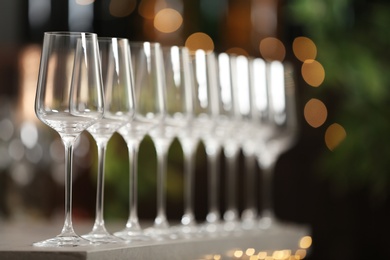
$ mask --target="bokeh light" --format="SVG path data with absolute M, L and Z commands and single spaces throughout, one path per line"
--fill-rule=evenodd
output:
M 20 63 L 21 83 L 21 89 L 19 105 L 19 111 L 21 119 L 36 122 L 38 121 L 33 108 L 34 107 L 36 84 L 38 77 L 39 66 L 41 51 L 41 47 L 38 45 L 31 45 L 24 48 L 21 54 Z
M 286 53 L 285 47 L 283 43 L 278 39 L 274 37 L 268 37 L 261 40 L 259 47 L 260 53 L 265 60 L 276 60 L 283 61 L 285 57 Z
M 302 237 L 299 243 L 299 247 L 305 249 L 309 248 L 310 247 L 312 243 L 312 239 L 311 236 L 306 236 Z
M 195 50 L 201 49 L 207 51 L 213 51 L 214 49 L 214 45 L 213 41 L 210 36 L 209 36 L 206 34 L 201 32 L 197 32 L 190 35 L 187 39 L 185 43 L 185 46 L 192 52 L 197 51 Z
M 109 10 L 110 14 L 115 17 L 125 17 L 129 15 L 135 10 L 136 6 L 136 0 L 130 0 L 126 1 L 120 0 L 112 0 L 110 1 Z
M 236 250 L 234 253 L 234 257 L 239 258 L 241 258 L 243 255 L 243 251 L 241 250 Z
M 258 254 L 258 258 L 261 259 L 265 259 L 267 256 L 267 252 L 263 251 L 260 251 Z
M 324 103 L 318 99 L 312 98 L 306 104 L 304 108 L 304 117 L 307 123 L 311 126 L 315 128 L 317 128 L 324 124 L 327 118 L 327 109 Z
M 304 259 L 306 257 L 307 253 L 305 249 L 298 249 L 295 254 L 295 259 L 299 260 L 300 259 Z
M 177 11 L 173 9 L 169 8 L 164 8 L 157 13 L 154 19 L 154 27 L 159 31 L 165 33 L 171 33 L 177 31 L 181 26 L 183 22 L 183 18 L 181 14 Z
M 293 52 L 297 59 L 303 62 L 307 60 L 313 60 L 316 58 L 317 54 L 317 48 L 314 42 L 310 39 L 306 37 L 296 37 L 293 42 Z
M 328 127 L 325 133 L 325 141 L 326 145 L 330 151 L 332 151 L 345 139 L 347 134 L 345 129 L 340 124 L 334 123 Z
M 248 248 L 245 252 L 245 253 L 247 256 L 251 256 L 255 254 L 255 249 L 253 248 Z
M 325 78 L 325 71 L 323 67 L 318 61 L 314 60 L 305 60 L 305 61 L 302 65 L 301 70 L 302 76 L 306 83 L 312 87 L 316 87 L 320 86 L 323 82 Z

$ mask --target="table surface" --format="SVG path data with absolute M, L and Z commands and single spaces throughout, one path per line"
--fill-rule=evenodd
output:
M 283 250 L 292 254 L 297 250 L 300 250 L 299 243 L 302 237 L 310 235 L 310 229 L 306 226 L 291 224 L 284 224 L 276 228 L 268 230 L 254 230 L 242 232 L 236 232 L 223 236 L 204 236 L 163 241 L 134 242 L 123 244 L 110 244 L 78 247 L 44 248 L 33 247 L 31 243 L 53 237 L 59 233 L 62 227 L 60 223 L 37 223 L 33 222 L 25 223 L 18 223 L 0 222 L 0 260 L 17 260 L 21 259 L 36 260 L 62 260 L 69 259 L 76 260 L 135 259 L 176 259 L 180 260 L 187 259 L 241 259 L 233 256 L 234 252 L 245 254 L 247 249 L 252 249 L 252 254 L 265 253 L 271 256 L 274 252 Z M 79 234 L 88 233 L 93 223 L 74 223 L 75 231 Z M 119 223 L 107 223 L 106 226 L 109 231 L 116 231 L 121 229 Z

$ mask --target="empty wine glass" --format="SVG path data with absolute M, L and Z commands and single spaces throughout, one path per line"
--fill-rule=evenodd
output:
M 251 112 L 250 108 L 249 73 L 248 58 L 242 55 L 238 56 L 234 55 L 220 54 L 220 58 L 226 56 L 225 61 L 220 61 L 220 71 L 224 80 L 230 77 L 231 81 L 227 87 L 221 88 L 221 99 L 225 109 L 220 109 L 225 112 L 226 121 L 227 126 L 222 126 L 225 130 L 223 137 L 223 141 L 224 153 L 227 161 L 226 174 L 226 178 L 227 182 L 226 191 L 227 206 L 224 214 L 225 226 L 226 231 L 235 231 L 240 230 L 240 218 L 237 203 L 237 179 L 239 171 L 237 162 L 242 143 L 243 138 L 247 136 L 248 120 Z M 221 70 L 225 65 L 226 69 Z
M 272 226 L 277 227 L 272 204 L 272 186 L 273 170 L 279 156 L 293 145 L 296 139 L 298 130 L 297 123 L 295 97 L 295 87 L 292 69 L 288 64 L 285 65 L 279 61 L 274 61 L 267 63 L 267 83 L 266 90 L 261 90 L 261 85 L 253 84 L 255 95 L 263 93 L 267 93 L 266 98 L 263 96 L 257 96 L 257 102 L 255 106 L 256 117 L 260 120 L 259 128 L 265 129 L 260 137 L 262 144 L 262 148 L 256 150 L 259 167 L 262 171 L 262 210 L 259 225 L 261 229 L 268 229 Z M 257 75 L 255 71 L 252 75 Z
M 221 143 L 217 136 L 216 122 L 219 115 L 218 91 L 217 86 L 218 82 L 217 65 L 217 59 L 214 52 L 208 52 L 198 49 L 191 56 L 193 72 L 195 94 L 194 101 L 194 115 L 193 128 L 204 144 L 208 162 L 208 185 L 207 189 L 208 195 L 208 211 L 205 222 L 201 227 L 200 231 L 211 235 L 215 234 L 221 228 L 220 223 L 221 217 L 219 207 L 219 192 L 220 188 L 219 167 L 219 161 L 221 149 Z
M 110 234 L 105 227 L 103 215 L 104 185 L 104 177 L 105 155 L 108 141 L 117 130 L 126 123 L 132 120 L 134 113 L 134 99 L 130 71 L 130 52 L 128 40 L 123 38 L 98 38 L 100 52 L 104 95 L 105 109 L 103 118 L 88 128 L 87 130 L 95 140 L 98 148 L 98 166 L 95 223 L 91 232 L 82 237 L 94 242 L 109 243 L 120 242 L 124 240 Z
M 249 76 L 251 113 L 250 113 L 248 125 L 245 136 L 242 142 L 242 150 L 244 155 L 245 165 L 245 180 L 244 184 L 245 190 L 245 202 L 244 209 L 241 216 L 242 224 L 243 228 L 247 230 L 253 229 L 257 224 L 258 211 L 255 198 L 257 197 L 256 190 L 257 185 L 256 182 L 257 159 L 255 151 L 264 145 L 258 145 L 258 142 L 252 137 L 256 136 L 258 140 L 263 140 L 266 136 L 270 134 L 267 127 L 261 126 L 262 118 L 266 117 L 269 106 L 267 104 L 268 97 L 267 90 L 267 79 L 266 62 L 260 58 L 251 58 L 249 61 Z
M 130 42 L 131 59 L 132 65 L 133 84 L 135 95 L 135 115 L 132 121 L 119 128 L 118 132 L 122 135 L 127 144 L 128 148 L 130 168 L 129 169 L 129 215 L 126 226 L 123 230 L 114 233 L 114 235 L 129 241 L 142 241 L 149 240 L 151 237 L 145 234 L 139 223 L 137 208 L 137 172 L 138 152 L 140 143 L 148 132 L 153 128 L 160 124 L 164 117 L 165 109 L 165 99 L 163 89 L 162 59 L 161 46 L 159 43 L 144 42 Z
M 157 215 L 154 221 L 154 225 L 146 230 L 149 234 L 156 235 L 159 239 L 168 238 L 177 238 L 177 229 L 170 227 L 166 214 L 166 186 L 167 158 L 168 150 L 174 138 L 177 137 L 182 141 L 184 155 L 186 163 L 192 167 L 192 157 L 195 151 L 196 146 L 196 142 L 192 142 L 192 139 L 187 136 L 192 113 L 190 66 L 189 54 L 187 48 L 175 46 L 162 48 L 163 59 L 163 63 L 160 69 L 163 75 L 164 94 L 166 99 L 166 110 L 164 119 L 156 128 L 152 129 L 149 133 L 155 144 L 158 162 L 157 183 Z M 190 225 L 194 219 L 192 209 L 192 196 L 192 189 L 190 181 L 192 172 L 186 172 L 185 180 L 188 184 L 185 188 L 188 196 L 185 196 L 185 216 L 183 219 L 187 218 L 183 224 Z
M 56 32 L 46 32 L 44 36 L 35 103 L 35 111 L 38 118 L 44 123 L 59 133 L 65 147 L 65 220 L 63 228 L 59 235 L 50 239 L 35 243 L 34 246 L 52 247 L 67 246 L 77 246 L 91 244 L 88 240 L 83 239 L 75 233 L 72 223 L 72 164 L 74 143 L 80 133 L 102 118 L 104 109 L 98 45 L 96 34 L 90 33 Z
M 167 113 L 164 121 L 165 127 L 165 131 L 170 131 L 165 133 L 165 138 L 171 138 L 176 136 L 180 142 L 182 146 L 184 157 L 184 213 L 181 220 L 181 225 L 175 227 L 171 227 L 169 231 L 173 234 L 182 235 L 188 235 L 195 232 L 196 224 L 193 208 L 194 200 L 194 158 L 199 139 L 193 126 L 193 95 L 191 63 L 188 49 L 184 47 L 173 46 L 163 48 L 164 67 L 163 65 L 165 78 L 164 82 L 167 100 Z M 160 204 L 158 209 L 166 204 Z M 164 192 L 162 188 L 159 192 Z M 161 181 L 166 182 L 163 178 Z

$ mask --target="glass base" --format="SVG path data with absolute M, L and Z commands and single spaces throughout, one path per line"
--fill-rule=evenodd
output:
M 92 245 L 94 244 L 90 241 L 85 239 L 75 234 L 67 235 L 63 235 L 61 234 L 53 238 L 38 242 L 34 243 L 33 242 L 33 246 L 40 247 L 72 247 L 85 246 Z
M 119 238 L 128 242 L 143 241 L 150 241 L 151 239 L 149 236 L 145 235 L 143 231 L 141 230 L 136 230 L 125 228 L 124 230 L 113 233 L 115 234 L 113 235 Z
M 224 225 L 223 222 L 219 221 L 215 221 L 217 222 L 207 222 L 202 224 L 200 228 L 200 232 L 203 236 L 204 235 L 211 237 L 224 236 L 228 236 L 229 233 L 224 229 Z
M 274 225 L 276 224 L 274 219 L 268 216 L 263 216 L 265 217 L 261 217 L 259 221 L 259 228 L 263 230 L 266 230 L 271 229 L 272 226 L 276 226 Z
M 152 239 L 160 241 L 163 240 L 168 240 L 177 239 L 179 238 L 175 230 L 170 227 L 155 227 L 153 226 L 146 229 L 145 230 L 145 234 L 146 234 L 151 237 L 152 237 Z
M 245 218 L 247 219 L 243 219 L 241 224 L 242 229 L 248 231 L 255 230 L 257 227 L 258 222 L 256 218 Z
M 88 240 L 94 243 L 99 244 L 120 243 L 125 243 L 126 241 L 116 236 L 110 234 L 110 233 L 102 231 L 100 232 L 93 231 L 81 237 Z

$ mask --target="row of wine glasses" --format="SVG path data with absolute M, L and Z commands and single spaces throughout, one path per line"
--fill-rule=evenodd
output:
M 258 219 L 255 204 L 253 172 L 248 171 L 247 208 L 240 218 L 236 204 L 236 186 L 238 153 L 242 148 L 250 166 L 256 160 L 265 173 L 265 181 L 272 178 L 272 168 L 279 154 L 291 146 L 296 135 L 296 118 L 294 110 L 294 87 L 291 70 L 278 61 L 266 62 L 259 58 L 252 58 L 198 50 L 191 52 L 186 48 L 175 46 L 163 47 L 159 43 L 141 42 L 131 42 L 122 38 L 102 38 L 93 33 L 49 32 L 44 35 L 35 107 L 37 117 L 60 134 L 66 150 L 65 189 L 65 224 L 59 236 L 33 244 L 37 246 L 76 246 L 81 245 L 171 239 L 196 236 L 201 234 L 214 235 L 242 229 L 254 229 L 258 223 L 264 228 L 273 221 L 269 184 L 263 188 L 265 201 L 262 217 Z M 95 140 L 98 148 L 98 169 L 95 222 L 91 232 L 82 236 L 76 235 L 72 225 L 72 161 L 73 145 L 78 136 L 86 129 Z M 123 137 L 128 147 L 129 161 L 129 217 L 124 229 L 113 234 L 106 231 L 103 215 L 105 153 L 108 141 L 116 131 Z M 142 229 L 137 215 L 137 165 L 139 144 L 147 134 L 151 137 L 155 145 L 157 156 L 157 214 L 152 227 Z M 182 146 L 184 155 L 184 212 L 179 225 L 171 227 L 167 221 L 165 192 L 167 157 L 168 150 L 174 138 L 178 138 Z M 196 223 L 194 209 L 194 164 L 196 148 L 201 140 L 205 145 L 209 166 L 209 180 L 208 184 L 209 208 L 205 223 L 201 224 Z M 219 157 L 222 150 L 227 159 L 227 209 L 221 218 L 218 205 L 220 184 Z

